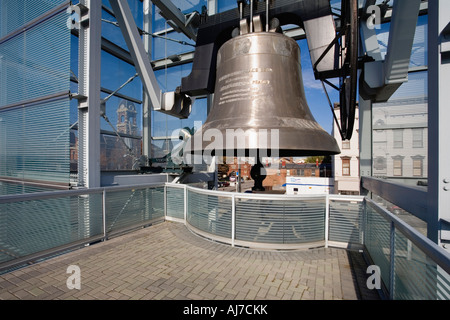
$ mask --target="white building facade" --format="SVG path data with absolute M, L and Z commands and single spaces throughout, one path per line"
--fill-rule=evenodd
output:
M 354 129 L 351 140 L 342 140 L 337 124 L 334 121 L 333 130 L 333 134 L 340 148 L 341 152 L 340 154 L 333 156 L 334 193 L 346 195 L 360 195 L 360 169 L 359 160 L 360 162 L 359 153 L 359 110 L 357 107 L 355 115 Z M 340 123 L 340 109 L 339 105 L 335 104 L 334 112 L 335 112 L 338 123 Z
M 373 108 L 373 176 L 385 178 L 408 184 L 416 185 L 418 181 L 427 179 L 428 157 L 428 134 L 427 103 L 426 99 L 420 98 L 410 98 L 406 99 L 398 99 L 385 103 L 375 104 Z

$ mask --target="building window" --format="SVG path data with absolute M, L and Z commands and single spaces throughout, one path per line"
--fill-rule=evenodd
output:
M 345 176 L 350 176 L 350 158 L 346 158 L 342 159 L 342 175 Z
M 382 157 L 376 157 L 374 160 L 374 169 L 379 171 L 387 169 L 386 168 L 386 158 Z
M 403 148 L 403 129 L 395 129 L 397 130 L 393 130 L 393 147 L 397 149 L 398 148 Z
M 422 177 L 423 175 L 423 161 L 424 157 L 419 155 L 418 156 L 414 156 L 412 157 L 413 165 L 413 176 L 416 177 Z
M 349 140 L 346 140 L 342 141 L 342 149 L 350 149 L 350 142 Z
M 413 148 L 423 148 L 423 130 L 422 128 L 418 128 L 416 129 L 412 129 L 413 139 Z
M 421 177 L 422 175 L 422 160 L 420 159 L 415 159 L 417 160 L 413 160 L 413 176 L 417 177 Z
M 402 168 L 403 160 L 400 158 L 395 158 L 393 161 L 393 175 L 396 176 L 402 176 Z

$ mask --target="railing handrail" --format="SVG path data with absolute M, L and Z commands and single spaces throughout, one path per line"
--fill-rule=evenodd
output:
M 290 200 L 295 200 L 300 201 L 314 199 L 324 199 L 327 208 L 329 205 L 329 201 L 354 201 L 359 202 L 363 201 L 374 209 L 389 222 L 424 253 L 428 257 L 438 265 L 446 272 L 450 275 L 450 253 L 423 235 L 418 231 L 371 199 L 361 196 L 323 195 L 301 195 L 241 193 L 202 189 L 197 187 L 181 184 L 176 184 L 163 182 L 149 184 L 113 186 L 85 189 L 44 192 L 0 196 L 0 204 L 27 201 L 93 194 L 103 194 L 104 199 L 105 193 L 112 192 L 130 190 L 136 190 L 149 188 L 168 187 L 172 187 L 185 190 L 185 197 L 188 191 L 191 191 L 207 195 L 213 195 L 217 197 L 225 197 L 230 198 L 233 202 L 238 199 Z M 186 201 L 184 210 L 186 211 L 187 207 Z M 105 211 L 101 214 L 105 215 Z
M 152 187 L 164 187 L 166 183 L 162 182 L 155 183 L 134 185 L 109 186 L 94 188 L 85 188 L 66 190 L 36 192 L 30 193 L 19 194 L 5 195 L 0 196 L 0 204 L 5 203 L 18 202 L 25 201 L 40 200 L 63 197 L 64 197 L 93 194 L 99 194 L 103 192 L 112 192 L 129 190 L 136 189 L 144 189 Z
M 218 190 L 214 190 L 204 189 L 192 186 L 186 185 L 182 185 L 170 183 L 166 183 L 166 186 L 180 188 L 185 188 L 188 190 L 202 194 L 213 195 L 215 196 L 233 198 L 231 197 L 240 198 L 251 199 L 274 200 L 298 200 L 321 199 L 326 199 L 327 195 L 326 194 L 308 195 L 299 195 L 277 194 L 269 194 L 247 193 L 231 192 Z
M 445 250 L 428 238 L 386 209 L 382 207 L 370 198 L 365 198 L 366 203 L 370 203 L 377 211 L 381 215 L 388 221 L 393 223 L 395 228 L 399 230 L 403 234 L 430 258 L 438 265 L 450 275 L 450 253 Z
M 330 200 L 340 200 L 344 199 L 348 201 L 352 199 L 355 201 L 363 201 L 364 197 L 360 196 L 328 195 L 323 194 L 317 195 L 299 195 L 277 194 L 254 194 L 240 193 L 216 190 L 209 190 L 183 184 L 176 184 L 168 182 L 157 182 L 155 183 L 132 185 L 125 185 L 109 186 L 94 188 L 84 188 L 67 190 L 47 191 L 30 193 L 6 195 L 0 195 L 0 204 L 5 203 L 46 199 L 62 197 L 101 193 L 105 191 L 108 192 L 122 191 L 134 189 L 143 189 L 151 187 L 161 187 L 168 186 L 182 189 L 186 188 L 195 192 L 225 197 L 230 197 L 234 196 L 239 198 L 277 200 L 289 200 L 312 199 L 325 199 L 327 195 Z

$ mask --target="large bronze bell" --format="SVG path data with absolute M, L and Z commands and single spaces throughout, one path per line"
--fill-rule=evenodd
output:
M 341 153 L 334 138 L 323 129 L 315 120 L 306 102 L 302 78 L 300 59 L 300 48 L 294 40 L 282 34 L 274 32 L 255 32 L 240 35 L 227 41 L 218 51 L 217 62 L 217 73 L 213 106 L 203 126 L 189 140 L 183 152 L 198 154 L 205 153 L 222 156 L 294 156 L 327 155 Z

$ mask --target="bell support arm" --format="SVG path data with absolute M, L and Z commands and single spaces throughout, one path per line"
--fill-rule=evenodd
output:
M 421 0 L 412 0 L 410 1 L 395 1 L 393 7 L 391 24 L 390 28 L 387 52 L 385 60 L 378 60 L 365 63 L 363 73 L 364 77 L 361 88 L 361 96 L 371 99 L 377 102 L 383 102 L 388 100 L 392 95 L 403 83 L 408 81 L 409 64 L 417 21 L 421 5 Z
M 128 4 L 126 0 L 109 0 L 123 36 L 129 50 L 137 72 L 149 97 L 154 110 L 160 111 L 180 118 L 187 118 L 190 112 L 191 106 L 191 99 L 184 94 L 180 94 L 179 91 L 162 93 L 152 68 L 150 60 L 145 50 L 144 44 L 142 40 Z
M 198 13 L 194 12 L 187 16 L 182 13 L 170 0 L 152 0 L 153 3 L 161 10 L 161 14 L 175 30 L 180 31 L 186 35 L 186 36 L 195 41 L 197 40 L 197 29 L 194 22 L 198 16 Z

